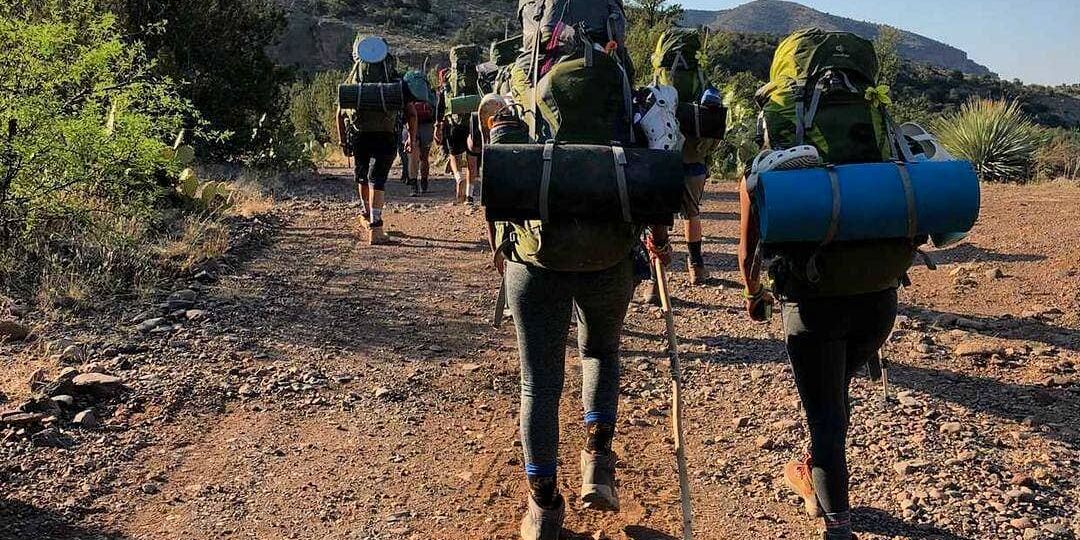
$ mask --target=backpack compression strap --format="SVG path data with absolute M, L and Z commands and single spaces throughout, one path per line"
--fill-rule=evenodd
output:
M 628 223 L 632 223 L 632 216 L 630 208 L 630 203 L 626 177 L 625 168 L 628 162 L 626 156 L 624 148 L 620 146 L 612 146 L 612 153 L 615 166 L 616 178 L 624 221 Z
M 551 180 L 553 155 L 554 154 L 555 144 L 552 140 L 544 144 L 543 157 L 543 164 L 542 175 L 539 198 L 539 211 L 542 222 L 548 222 L 550 214 L 549 203 L 549 192 Z
M 902 162 L 897 162 L 896 164 L 899 170 L 901 181 L 905 194 L 907 210 L 907 237 L 913 240 L 916 235 L 918 230 L 918 226 L 915 195 L 911 180 L 910 173 L 906 164 Z

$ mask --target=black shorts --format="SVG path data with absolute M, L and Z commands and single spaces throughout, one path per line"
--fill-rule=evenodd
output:
M 451 156 L 459 156 L 467 151 L 467 146 L 469 130 L 467 125 L 459 124 L 450 124 L 445 144 L 445 149 Z
M 363 185 L 371 183 L 377 191 L 384 191 L 389 174 L 397 154 L 397 137 L 394 133 L 384 132 L 355 133 L 352 137 L 352 144 L 355 161 L 354 177 L 357 183 Z

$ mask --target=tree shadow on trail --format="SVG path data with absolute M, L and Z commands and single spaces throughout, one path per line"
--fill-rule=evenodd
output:
M 1039 342 L 1064 349 L 1080 352 L 1080 329 L 1072 329 L 1056 326 L 1036 317 L 1013 317 L 1008 315 L 1001 317 L 983 317 L 971 315 L 961 315 L 904 304 L 901 308 L 901 314 L 915 318 L 929 325 L 942 325 L 962 319 L 973 321 L 975 325 L 967 325 L 964 329 L 991 337 Z
M 23 502 L 0 498 L 0 540 L 29 540 L 127 540 L 125 536 L 75 524 L 74 519 L 59 513 L 29 505 Z
M 1009 253 L 1003 253 L 966 243 L 945 249 L 930 252 L 931 259 L 938 264 L 990 262 L 1010 263 L 1008 262 L 1037 262 L 1047 260 L 1046 256 L 1039 254 Z
M 634 525 L 624 527 L 623 531 L 628 539 L 633 540 L 678 540 L 675 536 L 646 527 Z
M 975 540 L 969 537 L 964 537 L 930 526 L 920 526 L 907 523 L 882 510 L 869 507 L 859 507 L 852 510 L 853 529 L 857 532 L 863 532 L 892 538 L 950 540 Z

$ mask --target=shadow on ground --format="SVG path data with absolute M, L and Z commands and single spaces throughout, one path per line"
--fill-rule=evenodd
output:
M 1016 262 L 1036 262 L 1046 260 L 1046 256 L 1037 254 L 1009 253 L 1003 253 L 970 244 L 962 244 L 957 246 L 941 250 L 930 252 L 931 259 L 938 264 L 989 262 L 999 262 L 1003 263 Z
M 52 511 L 32 506 L 22 502 L 0 498 L 0 540 L 127 540 L 125 536 L 87 527 L 74 523 L 75 518 Z
M 903 521 L 882 510 L 868 507 L 858 507 L 853 510 L 852 515 L 853 527 L 856 532 L 863 532 L 891 538 L 941 540 L 974 540 L 973 538 L 963 537 L 954 534 L 931 526 L 917 526 Z

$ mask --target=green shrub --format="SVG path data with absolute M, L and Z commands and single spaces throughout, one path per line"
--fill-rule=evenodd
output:
M 989 181 L 1007 181 L 1024 182 L 1032 177 L 1036 154 L 1040 146 L 1047 141 L 1046 132 L 1030 120 L 1021 110 L 1018 102 L 996 101 L 977 99 L 964 104 L 958 112 L 946 116 L 935 122 L 933 131 L 938 135 L 946 149 L 956 156 L 973 162 L 981 179 Z
M 1080 179 L 1080 130 L 1067 131 L 1058 129 L 1053 131 L 1052 137 L 1047 143 L 1040 147 L 1036 155 L 1036 178 L 1040 180 L 1055 180 L 1063 178 L 1073 180 Z

